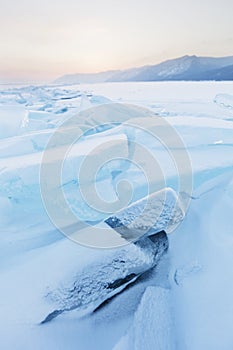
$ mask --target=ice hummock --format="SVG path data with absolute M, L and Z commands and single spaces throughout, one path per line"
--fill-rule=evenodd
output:
M 51 306 L 51 312 L 42 321 L 42 323 L 47 323 L 64 312 L 76 310 L 76 316 L 82 316 L 93 311 L 105 301 L 122 291 L 128 284 L 132 283 L 144 273 L 155 266 L 168 247 L 167 234 L 163 231 L 158 234 L 140 240 L 134 244 L 129 244 L 123 248 L 119 248 L 101 262 L 86 266 L 81 273 L 69 278 L 69 283 L 63 280 L 56 289 L 50 290 L 46 293 L 46 298 Z

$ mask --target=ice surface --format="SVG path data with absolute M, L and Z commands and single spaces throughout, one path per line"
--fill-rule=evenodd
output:
M 143 348 L 144 343 L 153 349 L 155 344 L 159 344 L 165 349 L 174 343 L 179 350 L 214 349 L 231 349 L 233 344 L 232 327 L 233 322 L 232 297 L 233 284 L 232 231 L 233 167 L 232 110 L 231 99 L 233 86 L 231 82 L 153 83 L 102 84 L 55 87 L 50 86 L 15 88 L 0 93 L 0 248 L 1 308 L 0 331 L 1 346 L 4 350 L 55 349 L 111 349 L 115 346 L 121 349 Z M 76 116 L 82 108 L 82 121 L 86 121 L 87 108 L 105 103 L 109 105 L 109 100 L 131 103 L 150 108 L 154 114 L 159 114 L 175 128 L 184 141 L 192 163 L 194 186 L 190 208 L 182 223 L 169 238 L 168 257 L 161 260 L 162 265 L 148 273 L 96 312 L 81 319 L 78 311 L 64 312 L 52 322 L 39 325 L 42 320 L 53 311 L 62 309 L 68 300 L 63 293 L 69 291 L 75 281 L 83 281 L 86 274 L 101 276 L 99 266 L 108 266 L 117 250 L 101 250 L 82 247 L 68 240 L 52 225 L 42 204 L 39 188 L 39 172 L 43 151 L 55 127 L 71 116 Z M 122 154 L 127 157 L 132 156 L 128 140 L 135 140 L 146 146 L 156 157 L 166 176 L 166 186 L 178 191 L 177 172 L 164 149 L 141 131 L 133 132 L 125 123 L 131 116 L 125 116 L 119 126 L 111 125 L 109 130 L 95 130 L 72 148 L 65 163 L 62 181 L 64 191 L 73 210 L 84 220 L 100 221 L 109 217 L 90 210 L 77 190 L 77 172 L 83 159 L 98 146 L 111 140 L 121 145 Z M 96 188 L 105 200 L 116 200 L 117 183 L 123 179 L 129 181 L 133 187 L 132 201 L 138 201 L 147 194 L 146 179 L 137 167 L 117 160 L 101 168 L 97 177 Z M 130 271 L 144 271 L 152 265 L 151 253 L 147 256 L 146 250 L 134 247 L 131 254 L 125 250 L 126 258 L 135 264 Z M 154 191 L 161 189 L 161 184 L 155 175 Z M 59 158 L 60 148 L 53 144 L 54 156 Z M 31 129 L 26 127 L 27 116 L 32 123 L 37 122 Z M 103 299 L 92 305 L 91 311 L 110 294 L 105 293 Z M 82 95 L 88 103 L 81 108 Z M 118 271 L 109 274 L 118 279 Z M 97 150 L 90 159 L 94 160 L 98 154 Z M 92 288 L 90 296 L 97 300 Z M 87 176 L 86 188 L 91 184 Z M 89 288 L 84 284 L 85 296 Z M 87 125 L 92 125 L 93 120 L 87 120 Z M 94 279 L 93 287 L 98 284 Z

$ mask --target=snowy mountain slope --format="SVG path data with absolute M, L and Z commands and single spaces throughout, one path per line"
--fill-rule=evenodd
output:
M 55 83 L 71 84 L 84 83 L 113 82 L 142 81 L 172 81 L 189 80 L 193 81 L 206 80 L 233 80 L 232 70 L 233 60 L 233 56 L 216 58 L 212 57 L 206 57 L 190 56 L 186 55 L 175 59 L 171 59 L 155 65 L 151 65 L 118 71 L 103 72 L 95 74 L 72 74 L 61 77 L 55 80 Z
M 190 56 L 185 56 L 183 57 L 166 61 L 154 66 L 143 67 L 137 71 L 133 72 L 135 75 L 128 76 L 127 71 L 125 75 L 121 73 L 115 75 L 108 81 L 149 81 L 184 80 L 214 80 L 214 76 L 218 75 L 218 71 L 223 69 L 223 66 L 227 71 L 226 67 L 232 65 L 233 61 L 233 57 L 219 58 L 204 57 Z M 233 79 L 232 74 L 230 74 L 227 80 Z M 231 73 L 230 68 L 228 73 Z M 221 78 L 221 75 L 218 76 Z
M 77 74 L 71 74 L 65 75 L 59 78 L 54 81 L 55 84 L 74 84 L 81 83 L 79 84 L 86 83 L 97 83 L 106 81 L 112 78 L 118 71 L 114 70 L 113 71 L 101 72 L 97 73 L 81 74 L 83 73 Z
M 228 81 L 228 80 L 232 81 L 233 77 L 233 66 L 232 64 L 221 68 L 212 70 L 206 72 L 202 75 L 203 76 L 199 75 L 199 80 L 203 79 L 204 80 L 208 80 L 223 81 Z M 197 77 L 198 79 L 198 76 Z

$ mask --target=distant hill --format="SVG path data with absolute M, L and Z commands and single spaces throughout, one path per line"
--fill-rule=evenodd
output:
M 106 72 L 102 72 L 91 74 L 92 73 L 82 74 L 83 73 L 71 74 L 65 75 L 59 78 L 54 81 L 56 83 L 72 84 L 79 83 L 96 83 L 108 81 L 112 77 L 117 73 L 119 72 L 117 71 L 108 71 Z
M 73 83 L 93 83 L 106 82 L 155 81 L 190 81 L 213 80 L 233 80 L 233 56 L 216 58 L 212 57 L 207 57 L 189 56 L 187 55 L 182 57 L 165 61 L 155 65 L 151 65 L 135 68 L 128 69 L 126 70 L 102 72 L 93 74 L 72 74 L 63 76 L 54 81 L 57 83 L 62 83 L 66 84 Z

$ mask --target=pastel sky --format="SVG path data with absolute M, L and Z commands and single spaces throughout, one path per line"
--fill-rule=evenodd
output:
M 205 56 L 222 56 L 233 55 L 233 0 L 92 0 L 0 0 L 0 81 L 7 80 L 51 80 L 66 73 L 89 72 L 94 72 L 112 69 L 120 69 L 157 63 L 163 60 L 189 54 L 193 54 Z

